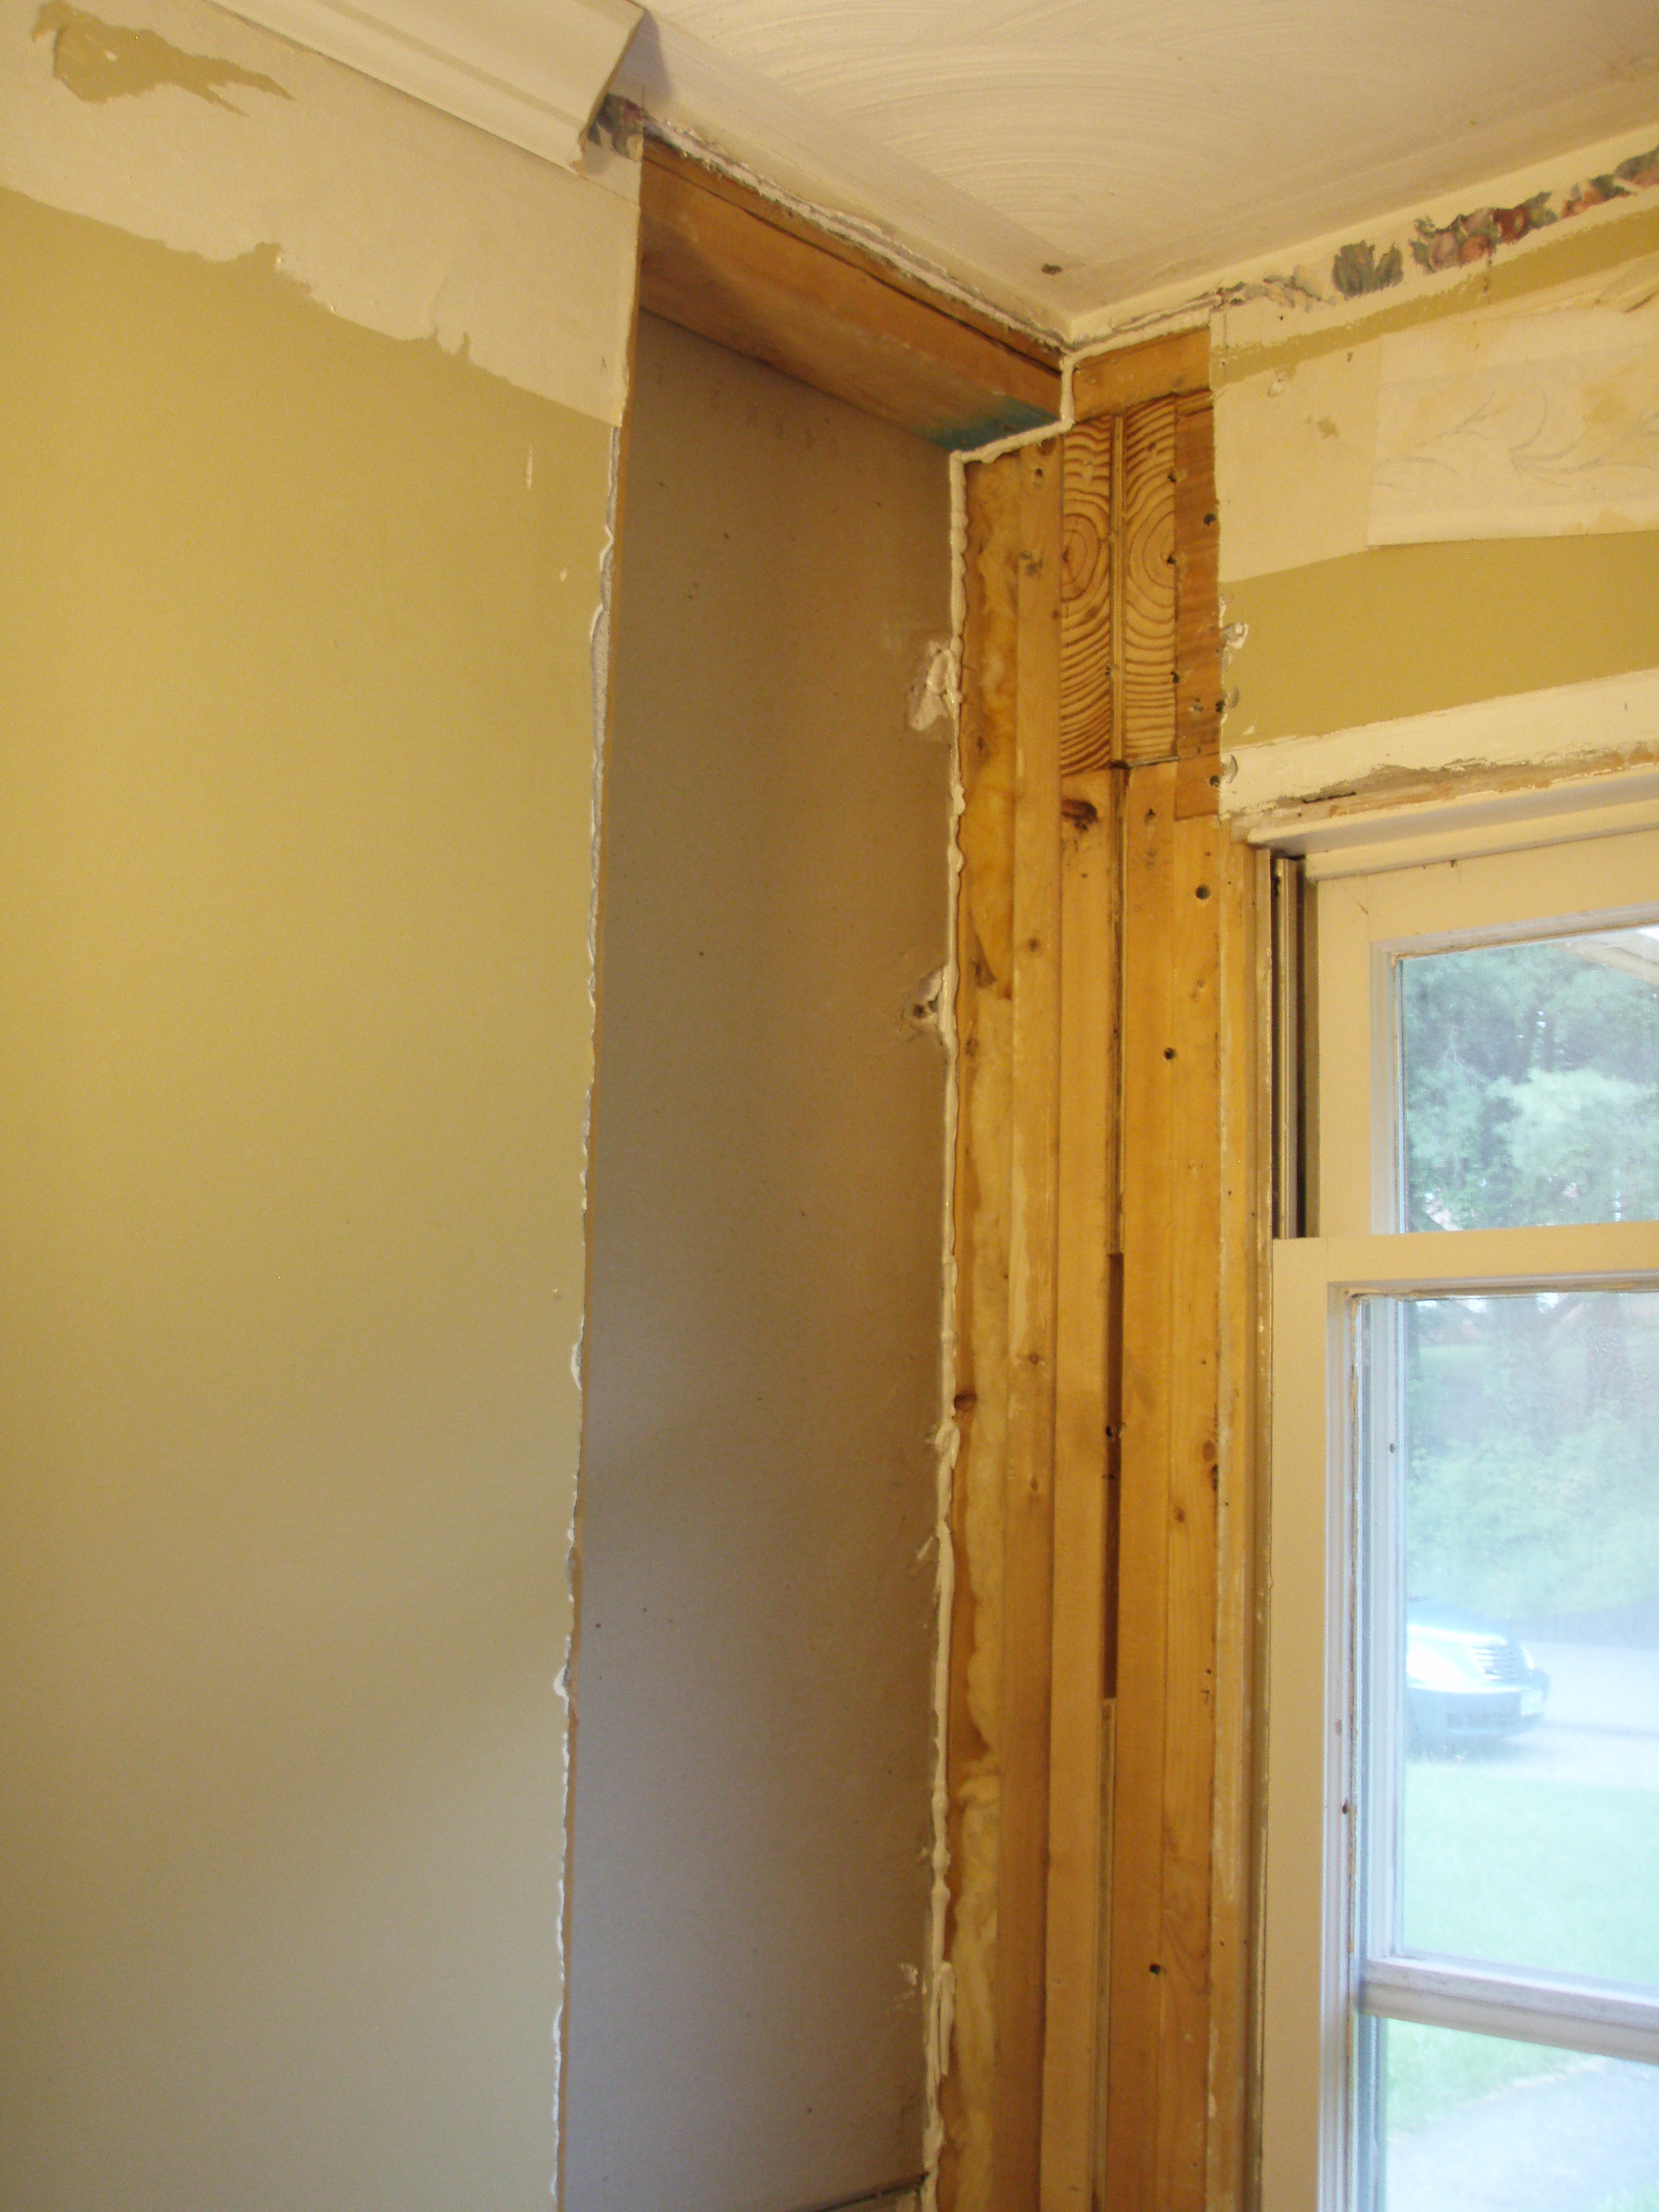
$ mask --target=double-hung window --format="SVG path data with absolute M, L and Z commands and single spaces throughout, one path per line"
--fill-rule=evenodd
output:
M 1263 2081 L 1263 2212 L 1659 2212 L 1659 831 L 1326 880 L 1313 887 L 1316 982 L 1307 1162 L 1313 1235 L 1275 1244 Z

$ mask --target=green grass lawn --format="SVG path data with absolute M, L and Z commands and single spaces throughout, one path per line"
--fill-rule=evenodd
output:
M 1650 1791 L 1553 1782 L 1477 1758 L 1413 1761 L 1406 1771 L 1406 1941 L 1408 1948 L 1607 1978 L 1659 1984 L 1659 1799 Z M 1547 2078 L 1592 2063 L 1579 2053 L 1392 2022 L 1387 2030 L 1388 2131 L 1407 2132 L 1524 2080 Z M 1646 2198 L 1606 2212 L 1659 2212 Z
M 1393 2021 L 1386 2028 L 1387 2076 L 1386 2131 L 1390 2135 L 1408 2134 L 1484 2098 L 1528 2081 L 1551 2079 L 1596 2063 L 1578 2052 L 1511 2042 L 1492 2037 Z
M 1483 1758 L 1413 1760 L 1406 1769 L 1405 1937 L 1408 1948 L 1618 1980 L 1659 1984 L 1659 1796 L 1650 1790 L 1559 1783 L 1514 1771 Z

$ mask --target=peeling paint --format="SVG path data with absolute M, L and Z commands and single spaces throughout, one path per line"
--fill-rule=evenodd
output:
M 239 87 L 289 100 L 293 95 L 272 77 L 225 58 L 190 53 L 150 29 L 115 26 L 68 4 L 68 0 L 47 0 L 36 16 L 32 38 L 52 37 L 53 76 L 77 98 L 92 104 L 167 88 L 178 88 L 234 113 L 244 112 L 223 96 L 223 87 Z
M 1221 812 L 1235 820 L 1269 816 L 1282 809 L 1346 799 L 1398 798 L 1425 791 L 1444 798 L 1454 784 L 1496 790 L 1566 775 L 1581 777 L 1646 764 L 1659 757 L 1659 671 L 1644 671 L 1626 677 L 1489 699 L 1424 715 L 1369 722 L 1314 737 L 1289 737 L 1224 754 Z
M 211 262 L 233 262 L 275 243 L 283 273 L 336 315 L 392 337 L 435 340 L 520 387 L 611 424 L 621 418 L 635 264 L 637 167 L 611 153 L 607 181 L 588 181 L 197 0 L 118 0 L 125 23 L 115 27 L 62 0 L 0 0 L 0 188 Z

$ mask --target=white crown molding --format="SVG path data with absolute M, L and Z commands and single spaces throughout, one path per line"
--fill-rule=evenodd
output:
M 1219 809 L 1237 838 L 1306 857 L 1310 876 L 1323 877 L 1600 835 L 1659 822 L 1659 673 L 1658 669 L 1473 703 L 1419 716 L 1242 747 L 1225 755 Z
M 583 137 L 643 13 L 635 0 L 382 0 L 381 5 L 354 6 L 343 0 L 228 0 L 232 13 L 550 161 L 573 167 L 580 157 Z

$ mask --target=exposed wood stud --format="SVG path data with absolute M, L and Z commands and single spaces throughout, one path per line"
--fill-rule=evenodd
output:
M 1176 805 L 1176 817 L 1182 820 L 1218 814 L 1222 776 L 1219 752 L 1183 756 L 1178 760 Z
M 1036 2212 L 1039 2184 L 1045 1986 L 1054 1551 L 1055 1263 L 1060 1058 L 1060 685 L 1063 459 L 1058 440 L 1022 449 L 1019 623 L 1015 757 L 1012 1166 L 1010 1209 L 1008 1455 L 1004 1509 L 1004 1614 L 996 2003 L 996 2081 L 993 2108 L 994 2203 L 997 2212 Z
M 1114 648 L 1112 492 L 1115 428 L 1110 420 L 1080 427 L 1065 437 L 1062 630 L 1061 769 L 1068 776 L 1105 767 L 1113 757 L 1112 680 Z
M 945 446 L 964 447 L 1051 421 L 1060 410 L 1059 369 L 978 316 L 967 319 L 882 264 L 791 217 L 761 197 L 651 142 L 641 179 L 640 301 L 644 308 Z
M 1168 1322 L 1181 1278 L 1169 1212 L 1176 1121 L 1170 1109 L 1173 1062 L 1166 1060 L 1176 1016 L 1169 880 L 1174 832 L 1174 764 L 1131 772 L 1124 799 L 1122 1086 L 1123 1358 L 1112 1889 L 1106 2203 L 1126 2212 L 1153 2212 L 1157 2203 L 1164 2002 L 1164 1818 L 1168 1554 L 1169 1419 L 1172 1345 Z
M 1060 1072 L 1058 1181 L 1054 1555 L 1047 1982 L 1041 2203 L 1043 2212 L 1090 2212 L 1095 2164 L 1099 1962 L 1105 1844 L 1101 1820 L 1110 1527 L 1109 1361 L 1115 1272 L 1110 1249 L 1115 1155 L 1110 1140 L 1116 1090 L 1115 991 L 1121 777 L 1103 769 L 1062 781 Z
M 956 1417 L 960 1439 L 951 1506 L 956 1584 L 951 1620 L 946 1778 L 951 1893 L 947 1947 L 955 1993 L 951 2045 L 940 2094 L 945 2130 L 939 2191 L 944 2212 L 991 2212 L 1003 1607 L 1003 1486 L 1007 1453 L 1009 1229 L 1014 758 L 1019 626 L 1020 460 L 1012 454 L 969 471 L 960 760 L 965 803 L 958 830 L 963 858 L 958 917 L 958 1109 L 954 1206 L 957 1295 Z
M 957 2212 L 1243 2212 L 1249 2162 L 1253 1650 L 1259 1553 L 1257 1347 L 1265 1117 L 1255 1066 L 1261 867 L 1218 821 L 1217 532 L 1205 334 L 1191 332 L 1096 368 L 1079 392 L 1083 422 L 1065 438 L 971 471 L 963 728 L 963 1117 L 984 1132 L 987 1066 L 1006 1073 L 996 1139 L 967 1136 L 958 1158 L 958 1206 L 1000 1188 L 1005 1336 L 994 1349 L 982 1222 L 960 1231 L 964 1375 L 971 1376 L 956 1526 L 977 1559 L 954 1622 L 951 1769 L 959 2056 L 940 2197 Z M 978 1804 L 994 1843 L 994 1936 L 969 1808 Z M 1000 1358 L 1002 1466 L 992 1489 Z
M 1212 403 L 1206 391 L 1176 401 L 1174 520 L 1177 610 L 1175 662 L 1176 750 L 1184 759 L 1218 751 L 1221 709 L 1218 561 L 1219 527 L 1214 478 Z
M 1139 344 L 1091 356 L 1076 363 L 1073 370 L 1073 397 L 1075 418 L 1079 423 L 1100 416 L 1125 412 L 1142 403 L 1176 394 L 1208 392 L 1210 385 L 1210 342 L 1207 325 Z
M 1123 432 L 1122 562 L 1122 758 L 1132 764 L 1170 758 L 1176 754 L 1175 659 L 1176 597 L 1175 529 L 1176 401 L 1149 402 L 1126 416 Z
M 1212 1879 L 1206 2212 L 1243 2212 L 1247 2191 L 1250 2001 L 1249 1972 L 1255 1778 L 1251 1751 L 1255 1694 L 1255 1608 L 1259 1577 L 1257 1536 L 1258 1316 L 1267 1209 L 1254 1201 L 1271 1174 L 1269 1055 L 1260 1053 L 1255 1004 L 1268 908 L 1261 896 L 1267 858 L 1229 841 L 1219 848 L 1220 1157 L 1221 1165 L 1218 1443 L 1214 1802 L 1211 1851 Z
M 1165 1097 L 1172 1125 L 1164 1206 L 1177 1273 L 1171 1300 L 1158 1320 L 1169 1341 L 1165 1528 L 1167 1551 L 1164 1680 L 1163 1957 L 1158 2196 L 1163 2212 L 1205 2212 L 1209 2042 L 1218 1460 L 1220 1164 L 1218 901 L 1213 894 L 1231 841 L 1217 821 L 1181 821 L 1171 813 L 1168 874 L 1170 949 L 1175 971 L 1171 1035 L 1176 1054 Z

